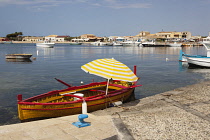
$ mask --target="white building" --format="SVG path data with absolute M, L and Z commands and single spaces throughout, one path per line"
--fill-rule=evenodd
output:
M 66 37 L 70 37 L 68 36 L 57 36 L 56 39 L 57 42 L 64 42 Z
M 28 41 L 33 42 L 34 41 L 35 42 L 44 41 L 44 37 L 35 37 L 31 36 L 27 36 L 23 38 L 22 41 Z
M 45 37 L 45 41 L 49 41 L 54 42 L 56 41 L 56 37 L 59 35 L 50 35 Z

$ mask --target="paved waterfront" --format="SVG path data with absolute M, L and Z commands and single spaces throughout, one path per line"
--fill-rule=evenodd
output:
M 44 120 L 25 123 L 2 126 L 0 126 L 0 134 L 1 140 L 43 140 L 65 139 L 72 140 L 99 140 L 103 139 L 110 140 L 121 139 L 128 140 L 137 139 L 135 140 L 144 139 L 157 139 L 166 140 L 170 139 L 174 140 L 203 139 L 210 139 L 210 80 L 202 83 L 180 88 L 170 91 L 124 104 L 122 107 L 115 107 L 102 110 L 89 114 L 89 118 L 84 121 L 91 122 L 91 126 L 80 128 L 73 126 L 72 123 L 77 121 L 77 115 Z
M 114 127 L 112 121 L 111 116 L 102 116 L 98 117 L 94 115 L 88 113 L 89 117 L 89 118 L 85 119 L 86 122 L 90 122 L 92 126 L 90 126 L 79 128 L 71 124 L 74 122 L 78 122 L 78 115 L 69 116 L 37 121 L 24 123 L 9 125 L 4 126 L 0 126 L 0 134 L 1 140 L 100 140 L 106 138 L 117 138 L 117 132 Z
M 112 114 L 112 118 L 122 122 L 127 128 L 135 140 L 144 139 L 142 140 L 149 139 L 167 140 L 170 139 L 175 140 L 179 140 L 206 139 L 204 140 L 210 139 L 210 80 L 202 83 L 176 89 L 172 91 L 165 92 L 157 95 L 145 98 L 132 102 L 125 104 L 120 108 L 111 108 L 104 111 L 98 111 L 93 114 L 98 115 Z M 119 135 L 121 139 L 127 135 Z

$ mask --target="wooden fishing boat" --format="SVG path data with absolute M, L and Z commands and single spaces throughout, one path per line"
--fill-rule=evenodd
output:
M 9 54 L 5 55 L 5 58 L 8 59 L 31 59 L 29 58 L 33 55 L 31 54 Z
M 21 121 L 32 120 L 64 116 L 76 114 L 81 114 L 83 106 L 86 106 L 88 112 L 96 111 L 97 110 L 104 109 L 115 103 L 120 101 L 124 102 L 129 99 L 129 98 L 134 92 L 134 88 L 142 85 L 136 85 L 136 82 L 128 82 L 116 80 L 112 80 L 114 81 L 109 83 L 107 87 L 107 81 L 103 82 L 94 82 L 86 85 L 76 86 L 72 87 L 59 79 L 55 79 L 69 87 L 62 90 L 57 90 L 46 93 L 23 100 L 22 99 L 22 94 L 18 95 L 18 116 Z M 108 86 L 108 94 L 105 93 Z

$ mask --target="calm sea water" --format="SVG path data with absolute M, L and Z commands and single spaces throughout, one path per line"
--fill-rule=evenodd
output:
M 188 85 L 194 84 L 209 78 L 210 69 L 188 69 L 188 67 L 184 65 L 184 66 L 178 61 L 180 48 L 168 47 L 130 47 L 96 46 L 78 45 L 60 44 L 56 44 L 54 48 L 38 48 L 33 44 L 0 44 L 0 118 L 0 125 L 15 123 L 19 123 L 17 116 L 17 100 L 16 96 L 19 94 L 23 94 L 23 98 L 26 98 L 48 92 L 48 91 L 62 89 L 66 87 L 54 79 L 55 77 L 64 81 L 72 85 L 80 85 L 80 81 L 86 83 L 90 83 L 94 78 L 94 81 L 102 81 L 105 79 L 83 72 L 80 67 L 90 61 L 101 58 L 114 58 L 130 67 L 132 70 L 134 65 L 137 65 L 137 76 L 141 78 L 138 83 L 143 85 L 142 87 L 136 88 L 135 93 L 136 98 L 138 99 L 164 92 Z M 11 54 L 14 53 L 32 53 L 36 60 L 31 59 L 31 62 L 13 62 L 5 60 L 5 54 Z M 204 47 L 183 47 L 183 51 L 190 54 L 206 54 Z

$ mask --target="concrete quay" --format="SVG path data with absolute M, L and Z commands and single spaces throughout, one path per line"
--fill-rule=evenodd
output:
M 79 128 L 71 124 L 78 121 L 78 115 L 69 116 L 44 120 L 30 122 L 10 125 L 0 126 L 0 134 L 1 140 L 50 140 L 59 139 L 66 140 L 64 139 L 73 140 L 114 140 L 118 139 L 123 140 L 146 140 L 150 139 L 155 140 L 190 140 L 194 139 L 199 140 L 210 140 L 210 81 L 206 81 L 201 83 L 180 88 L 131 102 L 121 105 L 123 106 L 109 108 L 104 110 L 100 110 L 89 114 L 89 118 L 85 119 L 86 122 L 90 122 L 91 126 Z
M 90 114 L 87 115 L 90 116 L 83 121 L 90 122 L 91 126 L 83 127 L 79 128 L 71 124 L 74 122 L 78 122 L 78 115 L 67 116 L 63 117 L 49 119 L 36 121 L 22 123 L 9 125 L 1 126 L 0 127 L 0 139 L 3 140 L 93 140 L 112 139 L 116 139 L 117 137 L 117 131 L 116 131 L 114 126 L 113 125 L 111 116 L 106 115 L 104 116 L 100 116 L 100 117 Z
M 101 110 L 93 113 L 93 114 L 98 115 L 111 115 L 113 119 L 114 124 L 118 131 L 118 138 L 126 140 L 131 138 L 126 137 L 128 136 L 127 131 L 119 131 L 125 129 L 124 125 L 128 131 L 133 139 L 140 140 L 190 140 L 210 140 L 210 81 L 206 81 L 201 83 L 180 88 L 138 100 L 122 105 L 122 107 L 114 108 L 109 108 L 105 110 Z

